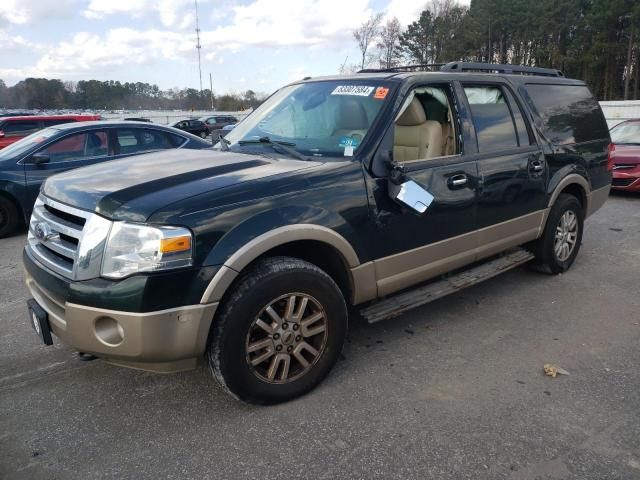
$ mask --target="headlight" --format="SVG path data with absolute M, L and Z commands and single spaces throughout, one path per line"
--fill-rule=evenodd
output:
M 188 229 L 176 227 L 158 227 L 134 224 L 123 222 L 115 222 L 111 229 L 105 249 L 102 265 L 101 275 L 108 278 L 122 278 L 140 272 L 149 272 L 184 267 L 192 265 L 192 234 Z

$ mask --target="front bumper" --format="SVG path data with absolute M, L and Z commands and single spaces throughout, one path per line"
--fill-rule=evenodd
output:
M 53 274 L 30 262 L 26 270 L 26 284 L 32 296 L 47 313 L 52 333 L 63 342 L 80 351 L 93 354 L 111 363 L 132 368 L 161 372 L 172 372 L 195 368 L 198 359 L 205 351 L 210 326 L 217 307 L 217 303 L 191 305 L 146 312 L 133 312 L 101 308 L 69 302 L 61 290 L 55 293 L 32 275 L 32 271 L 40 277 L 53 278 Z
M 613 170 L 612 188 L 617 190 L 632 191 L 640 192 L 640 164 L 637 168 L 625 170 Z

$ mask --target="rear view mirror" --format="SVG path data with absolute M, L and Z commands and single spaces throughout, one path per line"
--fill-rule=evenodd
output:
M 408 207 L 421 214 L 425 212 L 432 202 L 434 198 L 430 193 L 413 180 L 408 180 L 398 185 L 394 184 L 390 180 L 389 185 L 389 193 L 392 199 Z
M 32 155 L 31 158 L 34 164 L 39 165 L 47 163 L 51 162 L 50 161 L 50 155 L 46 152 L 42 151 L 44 152 L 38 152 Z

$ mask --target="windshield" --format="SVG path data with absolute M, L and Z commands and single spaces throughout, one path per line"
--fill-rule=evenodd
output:
M 616 126 L 610 131 L 611 139 L 614 144 L 640 144 L 640 122 L 638 123 L 626 123 L 620 124 Z
M 59 132 L 59 130 L 55 128 L 48 128 L 36 132 L 8 146 L 0 151 L 0 159 L 13 158 L 18 157 L 30 149 L 35 145 L 41 143 Z
M 378 115 L 383 105 L 391 96 L 390 85 L 376 81 L 354 81 L 336 80 L 298 84 L 285 87 L 274 94 L 246 119 L 241 122 L 225 137 L 224 146 L 218 143 L 215 148 L 228 148 L 234 151 L 241 151 L 258 148 L 273 151 L 269 142 L 259 141 L 266 138 L 271 142 L 285 142 L 303 155 L 317 157 L 350 157 L 359 148 Z

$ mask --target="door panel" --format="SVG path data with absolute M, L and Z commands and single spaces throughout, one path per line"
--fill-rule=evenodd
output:
M 386 180 L 377 179 L 372 187 L 377 208 L 375 212 L 377 229 L 375 233 L 378 250 L 374 261 L 379 295 L 386 295 L 474 261 L 476 242 L 476 189 L 478 178 L 476 162 L 461 162 L 458 156 L 437 166 L 407 169 L 407 178 L 415 180 L 435 198 L 423 215 L 399 206 L 388 197 Z M 466 177 L 467 183 L 461 186 L 452 185 L 451 179 Z M 433 161 L 437 164 L 443 161 Z
M 538 212 L 545 208 L 546 167 L 541 150 L 536 144 L 518 102 L 506 85 L 486 83 L 476 84 L 463 84 L 472 119 L 479 151 L 477 157 L 480 180 L 478 192 L 478 204 L 477 219 L 479 228 L 486 228 Z

